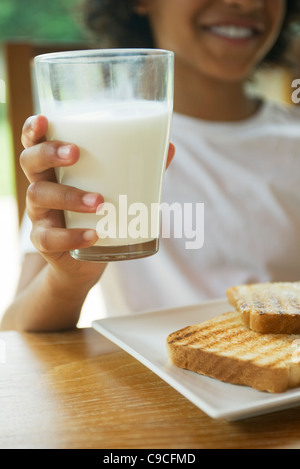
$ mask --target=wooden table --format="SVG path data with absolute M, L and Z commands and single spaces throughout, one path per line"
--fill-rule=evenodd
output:
M 234 423 L 213 420 L 192 404 L 140 363 L 91 329 L 79 329 L 71 332 L 56 334 L 22 334 L 15 332 L 0 332 L 0 449 L 40 448 L 53 449 L 208 449 L 300 448 L 300 407 Z

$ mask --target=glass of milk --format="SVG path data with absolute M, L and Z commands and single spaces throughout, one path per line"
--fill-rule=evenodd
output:
M 160 230 L 160 209 L 162 186 L 168 152 L 173 104 L 174 54 L 169 51 L 154 49 L 104 49 L 46 54 L 35 57 L 35 66 L 40 110 L 49 120 L 48 139 L 75 143 L 80 149 L 80 160 L 71 167 L 57 168 L 56 175 L 59 183 L 76 187 L 85 191 L 101 193 L 105 200 L 94 215 L 65 211 L 66 228 L 77 228 L 96 229 L 99 240 L 91 247 L 84 249 L 76 249 L 70 252 L 74 259 L 98 262 L 105 262 L 141 258 L 155 254 L 158 250 Z

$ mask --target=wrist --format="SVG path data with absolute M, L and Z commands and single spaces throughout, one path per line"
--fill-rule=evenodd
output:
M 55 296 L 71 303 L 81 301 L 83 302 L 88 293 L 92 287 L 96 284 L 100 277 L 100 273 L 98 276 L 80 275 L 76 273 L 70 273 L 58 270 L 50 265 L 48 263 L 46 277 L 47 277 L 46 282 L 48 285 L 52 295 L 56 295 Z

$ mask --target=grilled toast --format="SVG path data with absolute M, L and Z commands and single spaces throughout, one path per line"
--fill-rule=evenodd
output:
M 229 303 L 240 313 L 244 324 L 254 331 L 264 333 L 300 334 L 300 282 L 290 283 L 286 282 L 278 283 L 267 283 L 248 285 L 242 285 L 230 288 L 226 292 Z
M 201 324 L 190 326 L 169 335 L 167 339 L 167 348 L 170 359 L 176 366 L 232 384 L 248 386 L 260 391 L 266 391 L 270 393 L 280 393 L 300 385 L 300 367 L 299 350 L 300 336 L 277 334 L 261 334 L 253 331 L 244 325 L 238 312 L 234 311 L 220 315 Z

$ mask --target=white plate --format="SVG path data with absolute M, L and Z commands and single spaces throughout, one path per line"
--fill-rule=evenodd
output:
M 169 360 L 166 349 L 166 339 L 169 334 L 186 326 L 202 322 L 210 318 L 232 310 L 226 300 L 219 300 L 198 305 L 166 310 L 157 311 L 136 315 L 107 318 L 93 322 L 93 328 L 141 362 L 213 419 L 238 420 L 300 405 L 300 389 L 289 390 L 281 394 L 271 394 L 257 391 L 247 387 L 228 384 L 175 367 Z

